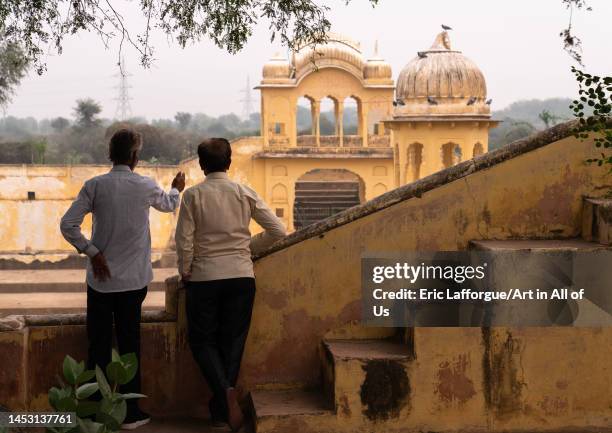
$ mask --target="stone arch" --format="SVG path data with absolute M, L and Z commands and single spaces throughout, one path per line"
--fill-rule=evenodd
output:
M 473 157 L 475 157 L 484 154 L 484 147 L 481 142 L 476 142 L 473 148 Z
M 383 194 L 387 192 L 387 187 L 385 184 L 381 183 L 377 183 L 373 188 L 373 196 L 376 197 Z
M 327 169 L 316 169 L 306 172 L 295 181 L 295 200 L 293 205 L 294 227 L 298 230 L 365 201 L 365 183 L 359 175 L 352 171 L 340 168 L 336 169 L 325 168 Z
M 461 162 L 463 157 L 461 148 L 459 144 L 453 142 L 449 142 L 442 145 L 441 150 L 441 154 L 442 164 L 444 168 L 448 168 Z
M 412 182 L 418 180 L 421 176 L 421 168 L 423 161 L 423 144 L 416 142 L 409 145 L 407 149 L 407 165 L 406 182 Z
M 280 183 L 277 184 L 272 187 L 272 202 L 275 203 L 285 203 L 287 202 L 288 194 L 287 188 L 284 184 Z
M 315 137 L 318 129 L 318 119 L 316 111 L 317 106 L 314 99 L 308 95 L 303 95 L 297 99 L 296 104 L 295 129 L 297 133 L 297 144 L 304 146 L 312 146 L 316 145 L 316 141 Z

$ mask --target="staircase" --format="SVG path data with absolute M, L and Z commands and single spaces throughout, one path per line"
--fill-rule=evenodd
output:
M 409 413 L 419 393 L 410 380 L 415 358 L 409 344 L 393 340 L 324 340 L 319 348 L 322 370 L 320 389 L 254 390 L 250 394 L 255 433 L 275 433 L 288 432 L 311 433 L 361 432 L 405 432 L 420 431 L 421 427 L 410 422 Z M 477 250 L 505 250 L 543 252 L 550 251 L 568 251 L 610 249 L 612 240 L 611 226 L 612 200 L 601 200 L 584 199 L 582 239 L 542 240 L 478 240 L 471 242 L 470 247 Z M 461 420 L 458 420 L 456 430 L 461 430 Z
M 298 181 L 296 184 L 296 196 L 294 206 L 295 221 L 294 225 L 297 230 L 317 222 L 356 205 L 360 204 L 359 189 L 359 183 L 354 181 Z

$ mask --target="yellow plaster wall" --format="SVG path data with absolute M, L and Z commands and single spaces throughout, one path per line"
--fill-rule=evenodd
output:
M 479 121 L 422 121 L 388 122 L 387 127 L 391 128 L 391 140 L 395 149 L 398 186 L 408 183 L 436 172 L 444 168 L 443 146 L 448 143 L 456 144 L 461 150 L 461 161 L 469 160 L 474 157 L 474 153 L 477 142 L 481 145 L 482 153 L 487 152 L 490 122 L 486 120 Z M 417 170 L 419 176 L 415 178 L 414 163 L 409 156 L 411 149 L 415 145 L 421 145 L 421 163 Z
M 243 375 L 248 387 L 260 384 L 317 384 L 320 368 L 317 352 L 321 339 L 339 329 L 350 329 L 361 314 L 360 261 L 363 252 L 376 252 L 467 249 L 469 240 L 579 236 L 583 195 L 602 195 L 612 187 L 612 182 L 604 170 L 584 164 L 584 160 L 596 152 L 593 143 L 566 138 L 426 192 L 419 198 L 412 198 L 264 257 L 255 263 L 258 289 L 252 325 L 244 360 Z M 404 424 L 431 430 L 458 430 L 457 419 L 461 420 L 461 428 L 487 431 L 507 429 L 540 430 L 571 426 L 606 425 L 612 414 L 612 378 L 609 361 L 612 356 L 612 329 L 603 328 L 497 328 L 493 329 L 417 328 L 414 334 L 416 358 L 410 372 L 413 406 Z
M 0 212 L 3 216 L 0 222 L 0 251 L 5 252 L 73 251 L 72 247 L 64 240 L 59 231 L 60 219 L 77 195 L 84 182 L 92 177 L 108 172 L 111 166 L 99 165 L 56 166 L 52 165 L 0 165 Z M 153 249 L 164 249 L 171 238 L 175 223 L 175 214 L 163 214 L 153 210 L 150 217 Z M 170 166 L 141 166 L 135 170 L 142 175 L 153 177 L 167 191 L 178 168 Z M 91 229 L 91 218 L 87 217 L 84 224 L 84 229 L 88 234 Z M 36 200 L 28 200 L 28 190 L 36 193 Z

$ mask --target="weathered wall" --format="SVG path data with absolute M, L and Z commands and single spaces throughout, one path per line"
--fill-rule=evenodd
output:
M 12 252 L 27 253 L 74 250 L 63 238 L 59 230 L 59 223 L 62 216 L 76 196 L 85 181 L 95 176 L 108 172 L 111 166 L 101 165 L 76 165 L 72 166 L 36 165 L 0 165 L 0 213 L 3 217 L 0 223 L 0 250 L 4 253 Z M 152 245 L 154 249 L 164 249 L 171 238 L 175 223 L 175 217 L 172 213 L 165 214 L 152 210 L 151 218 Z M 178 168 L 171 166 L 142 166 L 137 168 L 137 172 L 143 175 L 153 177 L 164 189 L 168 190 Z M 86 231 L 91 231 L 91 217 L 85 220 L 84 227 Z M 35 200 L 28 200 L 28 191 L 35 192 Z
M 360 255 L 365 252 L 436 250 L 462 250 L 474 239 L 542 238 L 579 236 L 582 196 L 604 194 L 612 185 L 604 171 L 583 163 L 595 149 L 592 142 L 581 143 L 573 138 L 566 138 L 488 167 L 498 159 L 530 145 L 527 141 L 453 168 L 377 199 L 354 212 L 365 214 L 377 208 L 382 209 L 344 225 L 337 226 L 354 218 L 348 213 L 288 238 L 280 250 L 257 261 L 258 295 L 243 371 L 248 386 L 264 383 L 317 383 L 319 371 L 317 349 L 320 339 L 360 318 Z M 409 375 L 416 394 L 409 424 L 433 430 L 456 429 L 458 418 L 466 427 L 526 429 L 550 429 L 576 425 L 605 425 L 612 413 L 612 377 L 608 360 L 612 355 L 612 330 L 592 328 L 522 329 L 468 329 L 418 328 L 414 334 L 416 361 Z M 441 177 L 453 181 L 431 189 L 433 182 Z M 563 129 L 559 128 L 534 140 L 547 140 Z M 399 201 L 402 194 L 414 195 L 411 199 Z M 388 208 L 385 202 L 400 201 Z M 337 227 L 325 232 L 326 226 Z
M 318 349 L 323 337 L 361 338 L 389 336 L 394 329 L 360 328 L 360 255 L 365 252 L 467 249 L 469 240 L 485 239 L 572 237 L 580 235 L 582 195 L 601 196 L 612 187 L 603 170 L 582 163 L 594 150 L 592 142 L 580 142 L 568 137 L 570 126 L 562 126 L 402 188 L 292 235 L 256 263 L 258 288 L 252 326 L 246 350 L 241 379 L 242 389 L 318 385 L 320 377 Z M 568 427 L 609 426 L 612 408 L 612 378 L 609 360 L 612 356 L 612 329 L 593 328 L 457 328 L 417 328 L 411 339 L 416 357 L 408 373 L 412 404 L 405 424 L 424 431 L 491 430 L 543 431 Z M 0 369 L 0 403 L 13 407 L 43 407 L 45 390 L 53 383 L 54 369 L 66 352 L 82 358 L 85 344 L 82 325 L 45 326 L 32 324 L 20 330 L 0 332 L 0 353 L 7 362 Z M 201 411 L 206 389 L 185 345 L 183 307 L 173 319 L 148 321 L 144 328 L 144 390 L 152 396 L 146 403 L 158 413 Z

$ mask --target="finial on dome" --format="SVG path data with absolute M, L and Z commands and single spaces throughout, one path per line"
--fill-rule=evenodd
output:
M 379 45 L 378 38 L 375 42 L 374 53 L 374 55 L 377 59 L 379 56 Z
M 442 31 L 444 32 L 439 33 L 430 49 L 431 50 L 451 50 L 451 45 L 449 35 L 447 31 Z

